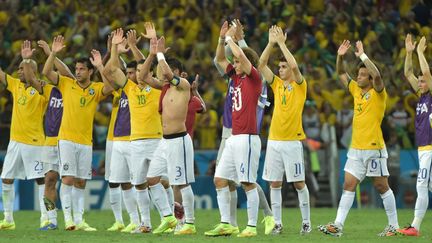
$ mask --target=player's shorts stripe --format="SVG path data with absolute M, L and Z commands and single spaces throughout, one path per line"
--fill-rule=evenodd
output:
M 428 173 L 428 184 L 427 185 L 429 186 L 431 179 L 431 174 L 430 174 L 432 170 L 432 163 L 431 161 L 430 166 Z M 432 161 L 432 158 L 431 159 Z
M 380 163 L 380 167 L 381 176 L 383 176 L 382 164 L 381 163 L 382 163 L 381 159 L 382 157 L 382 153 L 380 148 L 379 152 L 380 156 L 379 154 L 380 161 L 379 159 Z
M 183 143 L 183 151 L 184 157 L 183 155 L 184 162 L 185 174 L 186 184 L 188 184 L 187 168 L 186 157 L 185 139 L 185 136 L 182 137 Z
M 251 164 L 250 166 L 251 158 L 251 135 L 249 135 L 248 138 L 249 151 L 248 152 L 248 182 L 250 182 L 250 172 L 251 166 L 250 168 Z

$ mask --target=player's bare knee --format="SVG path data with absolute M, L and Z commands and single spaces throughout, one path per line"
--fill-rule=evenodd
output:
M 271 182 L 271 188 L 281 188 L 282 186 L 282 181 L 275 181 Z
M 62 177 L 62 184 L 68 185 L 71 186 L 74 184 L 74 178 L 70 176 L 66 176 Z
M 256 184 L 255 183 L 243 182 L 241 183 L 243 188 L 246 192 L 252 190 L 256 188 Z
M 170 186 L 169 181 L 165 179 L 160 179 L 161 184 L 163 185 L 165 189 L 169 188 Z
M 302 190 L 305 186 L 305 182 L 303 181 L 298 181 L 300 182 L 295 182 L 293 183 L 295 188 L 298 190 Z
M 143 183 L 144 184 L 135 185 L 135 188 L 138 190 L 145 190 L 147 188 L 147 184 Z
M 122 190 L 130 190 L 132 188 L 132 184 L 130 183 L 122 183 L 121 186 Z
M 160 181 L 162 184 L 163 185 L 162 181 L 160 179 L 160 177 L 150 177 L 152 178 L 147 178 L 147 182 L 149 186 L 153 186 L 159 183 Z
M 45 178 L 36 178 L 35 181 L 37 185 L 44 185 L 45 183 Z
M 2 182 L 5 184 L 13 184 L 14 180 L 15 179 L 2 179 Z
M 179 185 L 175 186 L 179 189 L 177 190 L 183 190 L 181 189 L 185 188 L 189 186 L 189 184 L 185 184 L 183 185 Z
M 214 178 L 214 183 L 216 188 L 223 188 L 228 186 L 228 181 L 225 179 L 217 177 Z
M 81 179 L 76 178 L 74 181 L 74 187 L 81 189 L 85 189 L 86 181 L 87 180 Z
M 118 183 L 109 183 L 109 187 L 112 188 L 116 188 L 120 186 L 120 184 Z
M 51 171 L 49 171 L 45 176 L 44 180 L 45 182 L 45 187 L 50 187 L 48 188 L 55 187 L 56 182 L 57 184 L 58 173 Z
M 376 189 L 380 194 L 384 194 L 386 192 L 390 189 L 388 184 L 386 180 L 375 180 L 374 182 L 374 186 Z

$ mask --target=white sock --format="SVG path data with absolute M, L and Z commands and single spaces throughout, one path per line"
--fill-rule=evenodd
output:
M 173 190 L 171 186 L 170 186 L 164 190 L 166 190 L 166 192 L 168 200 L 168 202 L 172 210 L 173 213 L 174 211 L 174 194 Z
M 248 226 L 256 226 L 257 222 L 259 207 L 259 199 L 258 192 L 256 188 L 253 189 L 246 192 L 247 200 L 247 204 L 248 222 Z
M 167 193 L 161 183 L 149 187 L 152 200 L 162 214 L 164 216 L 173 215 L 172 207 L 169 204 L 167 196 Z
M 137 202 L 141 217 L 141 221 L 145 227 L 146 226 L 151 227 L 150 210 L 150 199 L 148 189 L 140 190 L 137 189 L 136 192 L 137 198 Z
M 224 223 L 229 223 L 230 221 L 230 193 L 228 185 L 227 187 L 216 189 L 217 195 L 217 200 L 221 217 L 221 222 Z
M 47 214 L 49 222 L 55 225 L 57 225 L 57 209 L 53 209 L 55 210 L 51 210 L 47 211 Z
M 345 221 L 350 209 L 351 208 L 354 201 L 355 193 L 355 192 L 348 191 L 344 190 L 341 197 L 339 204 L 339 206 L 337 211 L 337 215 L 335 220 L 335 224 L 340 227 L 343 227 Z
M 229 221 L 232 226 L 237 227 L 238 227 L 237 220 L 237 207 L 238 199 L 237 190 L 233 190 L 235 191 L 230 191 L 230 221 Z
M 47 210 L 46 209 L 45 205 L 44 200 L 45 184 L 41 184 L 43 185 L 37 185 L 38 189 L 39 204 L 41 213 L 41 216 L 40 221 L 42 222 L 48 220 Z
M 388 191 L 383 194 L 381 194 L 381 199 L 382 197 L 384 207 L 388 218 L 389 225 L 391 225 L 397 228 L 399 228 L 397 213 L 396 206 L 395 198 L 392 190 L 390 188 Z
M 416 202 L 415 207 L 414 219 L 411 225 L 419 231 L 420 231 L 420 226 L 428 207 L 429 199 L 429 192 L 427 187 L 417 186 L 417 198 Z
M 281 187 L 277 188 L 275 188 L 271 187 L 270 195 L 272 211 L 274 216 L 275 224 L 281 224 L 282 226 L 282 202 Z
M 62 183 L 61 185 L 60 192 L 60 196 L 62 207 L 63 212 L 65 221 L 66 222 L 72 221 L 72 187 L 74 186 L 70 186 Z
M 122 196 L 125 206 L 130 218 L 130 222 L 134 224 L 139 225 L 140 223 L 137 206 L 136 196 L 134 191 L 132 188 L 127 190 L 122 190 Z
M 2 196 L 4 212 L 5 220 L 9 222 L 13 222 L 14 221 L 13 216 L 13 208 L 15 197 L 14 184 L 8 184 L 2 183 Z
M 109 187 L 109 197 L 111 206 L 116 222 L 119 222 L 123 224 L 122 211 L 121 193 L 121 189 L 119 185 L 118 187 L 114 188 Z
M 73 187 L 72 190 L 72 204 L 73 212 L 74 222 L 77 226 L 79 224 L 83 221 L 84 205 L 84 189 Z
M 193 224 L 195 219 L 194 216 L 194 195 L 192 189 L 192 188 L 190 185 L 180 190 L 182 197 L 183 201 L 183 205 L 185 214 L 185 222 L 188 223 Z
M 264 217 L 269 216 L 273 216 L 273 213 L 270 207 L 264 192 L 260 185 L 257 183 L 256 182 L 256 187 L 258 192 L 259 198 L 259 208 L 262 209 L 263 209 Z
M 305 186 L 303 189 L 299 190 L 297 190 L 298 194 L 299 206 L 301 211 L 302 219 L 302 223 L 309 223 L 310 225 L 310 208 L 309 193 L 308 188 L 305 184 Z

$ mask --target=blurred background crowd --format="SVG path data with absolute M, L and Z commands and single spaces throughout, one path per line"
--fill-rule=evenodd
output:
M 417 39 L 424 34 L 430 44 L 425 53 L 428 61 L 432 60 L 431 1 L 409 0 L 228 0 L 215 1 L 207 0 L 96 0 L 91 1 L 75 0 L 0 0 L 0 67 L 8 73 L 14 74 L 21 60 L 20 47 L 24 39 L 32 40 L 36 49 L 36 41 L 42 39 L 50 43 L 54 35 L 61 34 L 65 36 L 67 49 L 58 55 L 73 70 L 73 58 L 87 56 L 94 47 L 105 54 L 107 36 L 113 30 L 120 27 L 124 29 L 136 29 L 138 33 L 144 32 L 144 21 L 154 21 L 159 36 L 164 35 L 170 48 L 168 54 L 181 59 L 190 77 L 200 73 L 200 92 L 207 105 L 208 112 L 197 116 L 194 141 L 196 149 L 216 149 L 219 144 L 223 103 L 227 86 L 212 64 L 221 24 L 226 19 L 240 19 L 244 25 L 246 43 L 260 54 L 267 44 L 269 27 L 273 24 L 281 26 L 288 34 L 287 46 L 295 56 L 308 83 L 308 96 L 303 117 L 304 128 L 307 136 L 325 146 L 329 138 L 328 127 L 336 127 L 338 145 L 341 149 L 349 146 L 351 132 L 352 100 L 349 94 L 340 84 L 335 74 L 335 62 L 338 45 L 345 39 L 363 41 L 366 52 L 379 68 L 389 95 L 383 129 L 388 148 L 414 148 L 414 119 L 417 100 L 403 74 L 405 52 L 404 40 L 407 33 L 412 33 Z M 95 120 L 94 135 L 94 147 L 104 149 L 111 108 L 111 99 L 100 104 Z M 3 91 L 0 95 L 0 150 L 5 150 L 8 142 L 12 106 L 10 93 Z M 271 117 L 271 105 L 266 113 L 261 134 L 264 149 Z M 351 77 L 356 77 L 356 67 L 359 62 L 352 52 L 346 58 Z M 279 49 L 275 51 L 269 65 L 277 74 L 277 58 Z M 36 57 L 41 69 L 46 57 L 42 50 L 38 49 Z M 420 74 L 417 58 L 413 53 L 414 74 Z M 148 41 L 142 39 L 139 43 L 140 49 L 147 53 Z M 126 62 L 132 60 L 131 55 L 125 57 Z M 94 80 L 100 79 L 96 74 Z

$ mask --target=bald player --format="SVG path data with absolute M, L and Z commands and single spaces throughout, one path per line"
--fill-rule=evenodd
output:
M 25 81 L 24 72 L 24 64 L 29 63 L 32 74 L 36 75 L 37 71 L 37 65 L 35 61 L 31 59 L 34 49 L 32 49 L 30 41 L 26 41 L 22 44 L 21 55 L 24 60 L 20 63 L 18 71 L 19 78 L 14 78 L 4 72 L 0 68 L 0 89 L 6 88 L 12 94 L 13 100 L 13 104 L 10 139 L 3 166 L 2 175 L 2 197 L 4 212 L 4 218 L 0 223 L 0 230 L 14 230 L 16 226 L 13 217 L 13 207 L 15 199 L 14 179 L 35 179 L 38 186 L 39 202 L 41 213 L 41 228 L 49 224 L 43 200 L 44 194 L 44 180 L 46 169 L 44 165 L 41 161 L 41 153 L 45 140 L 43 125 L 43 118 L 48 100 L 27 82 Z

